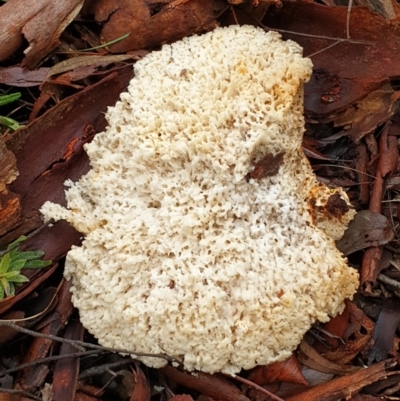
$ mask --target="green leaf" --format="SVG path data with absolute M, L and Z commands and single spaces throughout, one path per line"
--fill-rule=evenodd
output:
M 21 274 L 20 271 L 25 268 L 36 269 L 45 267 L 50 265 L 53 261 L 39 260 L 44 254 L 44 252 L 39 250 L 35 251 L 19 251 L 18 248 L 20 243 L 26 240 L 26 236 L 22 236 L 7 246 L 7 249 L 0 254 L 0 300 L 7 296 L 11 296 L 15 294 L 15 285 L 19 285 L 23 283 L 29 282 L 29 278 Z
M 16 246 L 27 239 L 27 237 L 22 235 L 23 236 L 21 236 L 12 242 L 7 246 L 7 250 L 10 250 L 16 248 Z
M 15 287 L 13 283 L 11 282 L 9 283 L 10 287 L 10 292 L 9 296 L 14 296 L 15 294 Z
M 5 296 L 9 296 L 10 294 L 10 284 L 6 279 L 2 278 L 0 278 L 0 284 L 3 286 L 5 294 L 7 295 Z
M 41 258 L 44 254 L 44 252 L 39 250 L 35 251 L 19 252 L 17 254 L 13 259 L 13 261 L 17 260 L 22 259 L 28 260 L 37 259 Z
M 11 118 L 3 116 L 0 116 L 0 124 L 3 125 L 4 125 L 15 131 L 16 130 L 20 128 L 20 124 L 15 120 Z
M 27 239 L 28 238 L 24 236 L 20 236 L 20 237 L 11 243 L 7 246 L 6 251 L 0 252 L 0 254 L 10 253 L 11 259 L 14 259 L 17 254 L 18 256 L 18 248 L 19 244 Z
M 27 269 L 33 269 L 42 268 L 50 265 L 53 262 L 50 260 L 46 261 L 40 260 L 28 260 L 25 265 L 24 268 Z
M 0 275 L 8 271 L 10 265 L 11 259 L 11 257 L 9 253 L 7 253 L 1 258 L 0 265 Z
M 9 279 L 10 282 L 19 284 L 22 283 L 29 282 L 29 278 L 20 274 L 17 274 L 16 276 Z
M 9 271 L 1 275 L 1 279 L 2 278 L 8 281 L 14 277 L 20 274 L 20 272 L 18 271 Z
M 18 271 L 10 271 L 6 273 L 1 277 L 3 278 L 7 280 L 7 281 L 18 282 L 19 278 L 18 277 L 20 276 L 20 272 Z M 17 281 L 15 281 L 15 278 L 17 278 Z M 24 275 L 23 277 L 25 277 Z M 28 278 L 27 280 L 29 280 Z
M 27 261 L 26 259 L 20 259 L 18 260 L 12 259 L 10 266 L 8 270 L 9 272 L 13 271 L 12 272 L 16 271 L 18 272 L 23 269 Z
M 17 93 L 13 93 L 5 95 L 0 96 L 0 106 L 11 103 L 15 101 L 21 97 L 21 93 L 19 92 L 15 92 Z

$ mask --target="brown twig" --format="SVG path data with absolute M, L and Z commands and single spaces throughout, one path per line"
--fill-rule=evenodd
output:
M 79 352 L 61 355 L 56 355 L 38 359 L 34 361 L 21 364 L 15 367 L 7 369 L 0 371 L 0 377 L 4 376 L 6 375 L 28 367 L 36 366 L 36 365 L 55 361 L 69 358 L 73 358 L 85 356 L 90 356 L 97 355 L 102 352 L 98 350 L 91 350 L 89 351 Z M 107 350 L 103 352 L 108 352 Z
M 266 389 L 261 386 L 260 386 L 255 383 L 244 378 L 239 376 L 234 376 L 233 378 L 238 381 L 247 385 L 263 393 L 268 395 L 272 400 L 279 401 L 284 401 L 283 399 L 276 395 L 272 393 Z
M 108 371 L 113 368 L 119 367 L 127 364 L 131 364 L 133 360 L 119 360 L 121 361 L 114 362 L 93 367 L 93 368 L 86 369 L 85 371 L 81 372 L 79 376 L 79 380 L 85 379 L 94 376 L 102 374 Z
M 173 358 L 163 353 L 155 354 L 138 352 L 134 352 L 129 350 L 112 348 L 89 343 L 82 341 L 65 339 L 54 335 L 38 333 L 38 332 L 23 328 L 17 325 L 11 321 L 4 320 L 0 320 L 0 326 L 9 327 L 14 329 L 25 334 L 32 335 L 30 336 L 44 338 L 63 343 L 66 343 L 74 347 L 83 352 L 86 351 L 85 347 L 87 348 L 111 352 L 116 353 L 122 353 L 131 355 L 133 357 L 151 357 L 164 359 L 170 362 L 176 361 Z
M 266 30 L 273 30 L 282 33 L 292 34 L 293 35 L 313 38 L 341 42 L 346 42 L 356 44 L 372 44 L 374 43 L 370 41 L 360 40 L 350 39 L 346 38 L 334 37 L 319 35 L 310 34 L 293 31 L 281 29 L 273 28 L 271 28 L 261 23 L 259 23 L 260 27 L 261 27 Z
M 33 237 L 37 234 L 43 229 L 54 222 L 54 221 L 55 220 L 51 219 L 33 231 L 26 235 L 26 240 L 27 240 Z M 0 251 L 0 257 L 1 257 L 15 249 L 21 245 L 19 242 L 12 247 L 9 248 L 11 249 L 5 249 L 7 250 Z
M 36 396 L 35 395 L 30 393 L 23 390 L 8 389 L 4 388 L 0 388 L 0 393 L 6 393 L 10 394 L 23 396 L 33 400 L 42 401 L 42 397 Z
M 353 0 L 349 0 L 349 1 L 346 18 L 346 35 L 348 40 L 350 40 L 350 20 L 351 10 L 353 2 Z
M 377 279 L 382 282 L 389 286 L 398 291 L 400 291 L 400 282 L 389 277 L 383 274 L 378 274 Z

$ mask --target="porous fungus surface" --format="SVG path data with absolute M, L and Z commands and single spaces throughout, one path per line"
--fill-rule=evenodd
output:
M 358 275 L 336 248 L 333 240 L 340 237 L 354 214 L 343 191 L 330 189 L 318 183 L 301 149 L 303 130 L 303 83 L 308 80 L 312 69 L 311 61 L 302 57 L 302 49 L 292 41 L 282 41 L 279 34 L 250 27 L 230 26 L 199 36 L 189 37 L 150 54 L 135 64 L 135 76 L 119 102 L 107 112 L 109 127 L 85 147 L 90 159 L 91 170 L 76 183 L 67 182 L 67 208 L 47 202 L 41 209 L 46 218 L 65 219 L 85 235 L 84 243 L 68 252 L 65 273 L 72 281 L 72 298 L 84 325 L 105 346 L 150 353 L 164 352 L 182 362 L 187 370 L 233 373 L 287 358 L 300 342 L 304 334 L 316 320 L 324 321 L 342 311 L 344 298 L 353 296 L 358 284 Z M 328 207 L 332 195 L 342 201 L 341 213 Z M 164 359 L 139 358 L 149 366 L 162 367 Z

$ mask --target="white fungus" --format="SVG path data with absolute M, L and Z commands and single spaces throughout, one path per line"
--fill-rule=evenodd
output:
M 186 369 L 230 373 L 282 360 L 289 356 L 315 321 L 325 321 L 343 310 L 345 298 L 353 296 L 358 284 L 358 276 L 335 246 L 334 240 L 340 238 L 354 214 L 343 191 L 330 189 L 318 183 L 301 149 L 303 130 L 303 83 L 309 79 L 312 69 L 311 60 L 302 57 L 302 47 L 291 41 L 282 41 L 279 34 L 248 26 L 217 29 L 202 36 L 192 36 L 153 52 L 135 64 L 135 76 L 119 102 L 107 112 L 109 127 L 85 147 L 90 159 L 91 170 L 76 183 L 67 182 L 67 209 L 48 202 L 41 209 L 46 218 L 65 219 L 85 235 L 84 243 L 68 252 L 65 273 L 72 281 L 72 298 L 84 325 L 105 346 L 150 353 L 165 353 L 181 361 Z M 162 358 L 140 358 L 147 366 L 160 367 L 167 363 Z

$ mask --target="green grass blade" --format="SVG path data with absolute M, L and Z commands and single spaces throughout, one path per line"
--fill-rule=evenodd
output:
M 0 96 L 0 106 L 2 106 L 11 103 L 15 101 L 21 97 L 21 93 L 19 92 L 17 92 L 15 93 L 3 95 Z
M 20 124 L 15 120 L 8 117 L 2 116 L 0 116 L 0 124 L 3 125 L 4 125 L 15 131 L 16 130 L 20 128 Z

